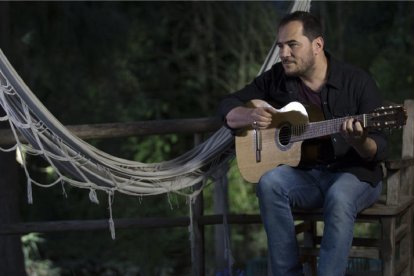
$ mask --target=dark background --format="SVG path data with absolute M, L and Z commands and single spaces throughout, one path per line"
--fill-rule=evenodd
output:
M 84 124 L 164 119 L 191 118 L 215 116 L 217 105 L 221 97 L 244 86 L 256 75 L 275 38 L 277 23 L 291 5 L 287 2 L 4 2 L 0 6 L 1 48 L 24 81 L 51 112 L 64 124 Z M 186 228 L 151 230 L 117 230 L 117 240 L 111 240 L 109 231 L 67 233 L 29 236 L 24 246 L 27 269 L 50 275 L 189 275 L 191 270 L 189 234 Z M 359 66 L 370 72 L 377 81 L 385 100 L 400 103 L 411 96 L 414 78 L 414 34 L 414 2 L 336 2 L 313 2 L 311 11 L 322 17 L 326 31 L 326 48 L 337 58 Z M 109 218 L 105 194 L 99 194 L 100 206 L 89 202 L 88 192 L 64 185 L 48 189 L 34 187 L 34 205 L 26 204 L 25 179 L 20 170 L 20 215 L 23 221 L 32 221 Z M 89 141 L 95 146 L 114 155 L 143 162 L 153 162 L 170 159 L 183 153 L 192 147 L 192 136 L 168 135 L 143 138 L 114 139 L 102 141 Z M 188 215 L 188 206 L 185 199 L 175 195 L 138 198 L 116 194 L 113 206 L 114 218 Z M 232 247 L 237 267 L 244 271 L 255 258 L 265 256 L 265 237 L 261 226 L 232 226 Z M 233 165 L 230 174 L 230 208 L 232 213 L 258 213 L 253 187 L 243 183 Z M 49 182 L 53 175 L 42 160 L 31 158 L 28 163 L 33 177 L 42 182 Z M 213 272 L 213 248 L 207 247 L 207 272 Z M 211 186 L 205 192 L 207 212 L 211 212 Z M 213 240 L 213 229 L 207 229 L 207 245 Z M 400 149 L 396 142 L 389 154 L 397 156 Z M 399 140 L 397 132 L 389 138 L 394 142 Z

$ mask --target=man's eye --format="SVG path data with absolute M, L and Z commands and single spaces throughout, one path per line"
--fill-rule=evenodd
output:
M 289 43 L 289 45 L 288 43 L 289 47 L 294 48 L 292 47 L 296 47 L 300 44 L 296 43 Z

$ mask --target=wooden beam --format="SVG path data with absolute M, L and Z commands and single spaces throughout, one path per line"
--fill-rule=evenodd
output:
M 45 233 L 52 232 L 75 231 L 102 230 L 108 229 L 108 219 L 100 219 L 98 220 L 70 220 L 56 221 L 36 222 L 14 223 L 8 223 L 0 224 L 0 235 L 21 234 L 26 234 L 32 232 L 38 232 Z M 114 222 L 116 229 L 132 228 L 159 228 L 182 227 L 188 227 L 190 222 L 189 217 L 176 217 L 174 218 L 158 217 L 152 218 L 136 218 L 114 219 Z M 260 215 L 228 215 L 227 218 L 229 224 L 260 224 L 261 220 Z M 214 225 L 223 223 L 223 215 L 204 215 L 199 218 L 199 225 Z
M 410 167 L 410 166 L 414 166 L 414 158 L 410 157 L 407 157 L 403 159 L 393 160 L 389 160 L 385 161 L 385 165 L 387 169 L 392 170 L 397 170 Z
M 76 231 L 105 230 L 106 228 L 109 232 L 109 225 L 107 219 L 101 219 L 97 220 L 73 220 L 55 221 L 35 222 L 0 224 L 0 235 L 19 234 L 25 234 L 33 232 L 48 233 L 53 232 Z M 159 228 L 182 227 L 187 227 L 190 221 L 188 217 L 178 217 L 174 218 L 148 218 L 126 219 L 114 219 L 115 229 L 133 228 Z
M 97 139 L 120 138 L 134 136 L 140 136 L 173 134 L 189 134 L 210 132 L 218 130 L 222 126 L 222 122 L 216 117 L 206 117 L 208 118 L 184 119 L 158 120 L 152 121 L 143 121 L 123 123 L 88 124 L 80 125 L 67 125 L 67 129 L 77 136 L 82 139 Z M 15 144 L 15 139 L 11 130 L 9 129 L 2 129 L 0 132 L 0 145 L 10 145 Z M 24 141 L 23 137 L 19 136 L 22 141 Z

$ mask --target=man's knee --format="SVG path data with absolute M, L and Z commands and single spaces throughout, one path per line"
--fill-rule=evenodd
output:
M 284 193 L 283 190 L 283 170 L 285 170 L 281 167 L 278 167 L 264 174 L 260 179 L 256 187 L 257 195 L 259 198 L 263 198 L 270 195 L 281 195 Z
M 257 195 L 259 198 L 263 198 L 266 195 L 270 195 L 268 194 L 273 193 L 274 186 L 276 185 L 276 182 L 273 177 L 267 176 L 266 175 L 268 174 L 264 174 L 260 179 L 258 183 L 257 182 L 256 191 Z
M 346 211 L 351 211 L 356 200 L 351 197 L 350 197 L 348 192 L 344 190 L 338 190 L 340 191 L 332 192 L 328 192 L 325 199 L 325 208 L 330 209 L 336 209 Z
M 346 174 L 342 176 L 340 181 L 331 186 L 331 187 L 327 192 L 325 196 L 325 202 L 324 207 L 326 211 L 324 212 L 328 212 L 342 213 L 347 214 L 352 216 L 356 215 L 357 211 L 357 200 L 358 194 L 353 189 L 353 185 L 349 184 L 357 181 L 359 185 L 363 185 L 352 174 Z

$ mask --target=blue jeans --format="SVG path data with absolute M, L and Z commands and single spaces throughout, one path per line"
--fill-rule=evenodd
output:
M 349 252 L 352 244 L 354 223 L 357 213 L 373 204 L 378 198 L 381 192 L 381 182 L 375 188 L 368 183 L 359 181 L 355 176 L 349 173 L 333 173 L 324 168 L 320 168 L 308 170 L 303 170 L 283 165 L 272 170 L 263 175 L 258 183 L 257 190 L 261 214 L 268 240 L 268 246 L 271 262 L 272 274 L 284 276 L 293 275 L 302 275 L 302 266 L 299 261 L 299 251 L 295 233 L 294 220 L 290 208 L 323 208 L 324 230 L 321 244 L 318 268 L 318 276 L 325 276 L 344 275 L 346 269 Z

